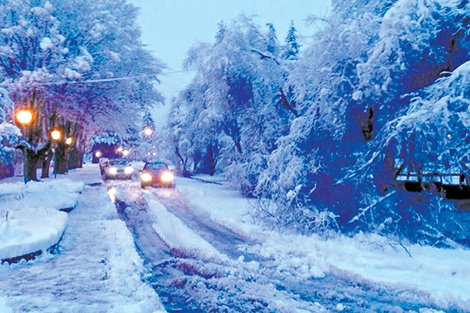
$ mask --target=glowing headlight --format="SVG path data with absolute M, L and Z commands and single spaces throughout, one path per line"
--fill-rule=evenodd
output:
M 133 172 L 133 168 L 129 166 L 125 168 L 124 172 L 127 174 L 132 174 Z
M 117 173 L 117 168 L 113 167 L 112 166 L 109 170 L 109 173 L 112 175 L 116 175 Z
M 161 181 L 164 182 L 172 182 L 174 178 L 174 177 L 173 173 L 172 173 L 168 171 L 166 172 L 164 172 L 161 176 Z
M 152 175 L 148 173 L 143 173 L 141 176 L 142 181 L 147 182 L 153 181 L 152 180 Z

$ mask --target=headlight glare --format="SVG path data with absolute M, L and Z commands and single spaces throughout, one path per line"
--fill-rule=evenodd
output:
M 164 172 L 161 176 L 161 181 L 166 183 L 171 182 L 173 181 L 174 177 L 173 173 L 168 171 Z
M 133 172 L 133 168 L 129 166 L 127 167 L 126 167 L 124 171 L 125 171 L 126 174 L 132 174 Z
M 142 173 L 141 178 L 142 181 L 144 182 L 148 182 L 152 181 L 152 175 L 148 173 Z

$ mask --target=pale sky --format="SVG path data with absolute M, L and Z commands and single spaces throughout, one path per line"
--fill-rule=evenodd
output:
M 252 19 L 265 30 L 266 23 L 274 23 L 279 42 L 283 43 L 292 19 L 299 35 L 310 35 L 312 29 L 305 26 L 305 18 L 310 14 L 324 16 L 328 11 L 330 0 L 324 0 L 129 0 L 129 2 L 140 8 L 138 22 L 142 29 L 142 40 L 155 55 L 174 71 L 179 70 L 188 50 L 194 42 L 199 41 L 212 43 L 218 28 L 217 24 L 222 20 L 228 25 L 232 19 L 243 13 L 249 16 L 257 15 Z
M 170 100 L 189 83 L 193 74 L 189 72 L 180 72 L 182 64 L 190 47 L 197 41 L 212 43 L 218 28 L 217 24 L 223 20 L 226 25 L 230 24 L 232 19 L 244 14 L 253 18 L 254 23 L 260 26 L 262 30 L 266 30 L 265 23 L 273 23 L 279 42 L 283 44 L 292 19 L 299 36 L 310 36 L 314 29 L 305 25 L 305 18 L 311 14 L 323 17 L 328 14 L 330 0 L 127 0 L 141 9 L 137 21 L 142 30 L 142 41 L 154 55 L 169 67 L 161 77 L 161 83 L 158 89 L 166 98 L 166 105 L 157 109 L 154 116 L 157 125 L 161 125 L 165 122 Z M 309 38 L 299 39 L 301 44 Z

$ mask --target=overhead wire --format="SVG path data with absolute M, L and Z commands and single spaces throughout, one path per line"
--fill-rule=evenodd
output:
M 142 75 L 134 76 L 128 76 L 108 78 L 97 79 L 79 80 L 69 81 L 67 80 L 51 82 L 35 82 L 36 85 L 50 85 L 73 84 L 83 84 L 96 83 L 107 82 L 127 80 L 159 76 L 165 76 L 177 73 L 190 72 L 190 70 L 180 70 L 178 71 L 165 72 L 159 73 Z M 0 83 L 0 86 L 7 86 L 11 85 L 11 83 Z

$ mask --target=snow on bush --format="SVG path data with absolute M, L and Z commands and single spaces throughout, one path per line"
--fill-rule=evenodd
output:
M 2 122 L 4 123 L 0 123 L 0 178 L 9 177 L 14 175 L 14 156 L 15 146 L 18 142 L 19 138 L 21 134 L 20 130 L 15 126 L 6 122 Z

